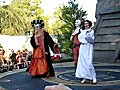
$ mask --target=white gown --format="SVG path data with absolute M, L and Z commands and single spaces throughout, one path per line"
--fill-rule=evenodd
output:
M 78 36 L 79 41 L 83 44 L 81 44 L 79 50 L 79 54 L 77 67 L 75 75 L 76 77 L 81 78 L 90 79 L 91 80 L 96 79 L 96 75 L 92 62 L 93 64 L 93 44 L 89 43 L 88 42 L 85 38 L 89 36 L 90 38 L 94 40 L 94 31 L 93 30 L 89 32 L 88 33 L 88 29 L 84 29 L 86 30 L 82 30 L 80 34 Z

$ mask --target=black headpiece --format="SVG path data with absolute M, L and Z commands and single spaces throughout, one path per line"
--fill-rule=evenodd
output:
M 40 28 L 44 28 L 44 21 L 42 20 L 33 20 L 31 23 L 31 25 L 34 29 L 36 25 L 39 25 Z

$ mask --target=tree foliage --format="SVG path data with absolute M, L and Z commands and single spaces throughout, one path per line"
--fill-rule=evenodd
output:
M 12 8 L 11 5 L 5 5 L 7 6 L 2 6 L 0 9 L 1 14 L 2 12 L 1 17 L 2 31 L 1 32 L 2 34 L 13 35 L 18 35 L 22 33 L 22 31 L 24 31 L 27 27 L 26 26 L 26 22 L 24 22 L 25 20 L 19 15 L 23 12 L 20 13 L 17 8 L 16 10 L 16 7 Z M 15 3 L 14 7 L 16 5 Z
M 61 13 L 61 9 L 58 7 L 54 12 L 50 18 L 51 24 L 51 28 L 53 32 L 52 33 L 52 34 L 57 35 L 63 33 L 61 31 L 61 27 L 62 23 L 59 17 L 60 13 Z
M 61 52 L 63 52 L 67 54 L 70 54 L 70 50 L 72 50 L 70 48 L 72 44 L 72 42 L 70 42 L 70 38 L 72 31 L 74 28 L 74 24 L 76 19 L 79 19 L 85 17 L 87 15 L 85 10 L 84 12 L 82 9 L 83 8 L 79 8 L 79 4 L 77 3 L 76 5 L 74 1 L 70 1 L 69 3 L 68 1 L 68 5 L 63 5 L 63 7 L 61 7 L 61 13 L 60 18 L 62 22 L 61 30 L 62 34 L 63 35 L 59 35 L 59 41 L 61 45 Z
M 30 24 L 33 19 L 42 19 L 44 20 L 46 25 L 48 24 L 48 18 L 43 15 L 43 10 L 40 6 L 39 3 L 40 5 L 40 0 L 32 0 L 32 3 L 31 0 L 13 0 L 11 4 L 10 5 L 0 6 L 0 10 L 1 16 L 0 14 L 1 21 L 0 19 L 1 27 L 1 34 L 10 35 L 20 35 L 27 34 L 28 31 L 31 31 L 32 33 L 33 29 L 31 28 L 31 24 Z

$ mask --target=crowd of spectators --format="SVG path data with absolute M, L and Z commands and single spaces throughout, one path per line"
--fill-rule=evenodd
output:
M 32 51 L 30 51 L 26 49 L 21 50 L 17 50 L 16 52 L 12 49 L 6 50 L 6 51 L 2 48 L 0 48 L 0 74 L 2 72 L 16 70 L 16 69 L 20 69 L 28 67 L 31 61 L 32 55 Z

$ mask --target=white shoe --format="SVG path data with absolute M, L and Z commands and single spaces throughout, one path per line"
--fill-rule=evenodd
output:
M 86 79 L 83 79 L 81 82 L 82 84 L 86 82 Z
M 97 79 L 93 79 L 93 82 L 91 83 L 96 84 L 97 83 Z

